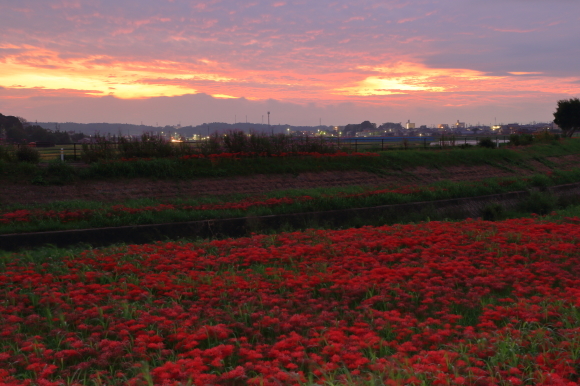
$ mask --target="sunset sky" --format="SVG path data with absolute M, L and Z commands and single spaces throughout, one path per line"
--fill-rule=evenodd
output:
M 375 123 L 408 121 L 428 125 L 461 121 L 473 124 L 543 121 L 552 121 L 557 100 L 580 96 L 580 0 L 338 0 L 334 1 L 282 0 L 89 0 L 0 0 L 0 114 L 21 116 L 31 121 L 138 123 L 153 125 L 195 125 L 207 122 L 261 122 L 262 116 L 271 111 L 271 124 L 318 125 L 341 125 L 369 120 Z

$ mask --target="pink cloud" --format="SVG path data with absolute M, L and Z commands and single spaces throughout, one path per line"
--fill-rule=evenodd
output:
M 61 0 L 23 0 L 13 6 L 0 5 L 1 64 L 0 86 L 20 85 L 31 90 L 70 90 L 76 87 L 87 98 L 112 91 L 117 98 L 142 99 L 193 94 L 224 95 L 261 100 L 276 99 L 285 103 L 330 105 L 338 103 L 353 103 L 372 106 L 400 106 L 405 103 L 442 106 L 437 100 L 444 97 L 452 105 L 467 104 L 471 106 L 492 103 L 494 97 L 519 99 L 544 97 L 547 103 L 557 89 L 560 96 L 579 94 L 575 39 L 580 32 L 576 19 L 580 6 L 566 2 L 566 7 L 557 2 L 525 8 L 517 7 L 511 2 L 491 0 L 484 5 L 448 0 L 343 2 L 321 2 L 261 0 L 241 1 L 226 0 L 174 2 L 116 0 L 115 4 L 105 7 L 104 3 Z M 53 91 L 69 98 L 71 91 Z M 460 102 L 468 94 L 469 102 Z M 32 17 L 37 23 L 27 22 Z
M 537 29 L 514 29 L 504 28 L 506 29 L 498 28 L 490 28 L 493 30 L 499 32 L 521 33 L 528 33 L 533 32 L 539 30 Z

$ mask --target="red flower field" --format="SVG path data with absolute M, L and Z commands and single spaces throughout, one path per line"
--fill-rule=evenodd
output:
M 89 251 L 62 259 L 47 256 L 38 262 L 25 255 L 3 255 L 0 277 L 0 383 L 11 385 L 306 385 L 311 384 L 400 385 L 577 385 L 580 366 L 580 227 L 576 218 L 556 223 L 531 218 L 492 223 L 473 219 L 457 223 L 438 222 L 333 231 L 318 230 L 189 244 L 167 243 Z
M 250 197 L 238 201 L 196 205 L 176 204 L 161 204 L 153 206 L 130 207 L 121 204 L 115 205 L 100 210 L 88 209 L 62 210 L 63 211 L 33 209 L 35 210 L 20 209 L 4 213 L 0 212 L 0 226 L 18 223 L 38 222 L 44 220 L 51 220 L 63 223 L 76 222 L 89 219 L 98 215 L 101 216 L 122 218 L 127 215 L 149 212 L 178 211 L 238 210 L 244 211 L 256 207 L 273 207 L 315 200 L 316 197 L 304 195 L 303 196 L 285 197 L 280 198 Z M 423 192 L 442 190 L 432 187 L 422 187 L 405 186 L 397 188 L 389 188 L 365 191 L 358 193 L 341 193 L 334 195 L 323 195 L 322 199 L 360 198 L 390 194 L 397 194 L 406 195 Z

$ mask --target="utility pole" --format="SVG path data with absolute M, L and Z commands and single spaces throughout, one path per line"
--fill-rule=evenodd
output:
M 271 130 L 271 134 L 273 135 L 273 129 L 270 125 L 270 111 L 267 112 L 268 116 L 268 126 Z

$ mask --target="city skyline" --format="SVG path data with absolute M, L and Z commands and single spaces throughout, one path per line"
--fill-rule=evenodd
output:
M 475 0 L 373 1 L 340 1 L 311 3 L 303 1 L 187 1 L 119 0 L 113 4 L 103 1 L 45 0 L 0 1 L 0 113 L 21 116 L 31 121 L 138 123 L 169 125 L 197 125 L 204 122 L 258 122 L 270 110 L 272 123 L 311 126 L 371 122 L 412 122 L 427 125 L 459 121 L 486 124 L 516 122 L 550 121 L 558 100 L 580 96 L 580 72 L 577 64 L 580 57 L 580 3 L 569 0 L 542 1 L 492 0 L 483 3 Z

